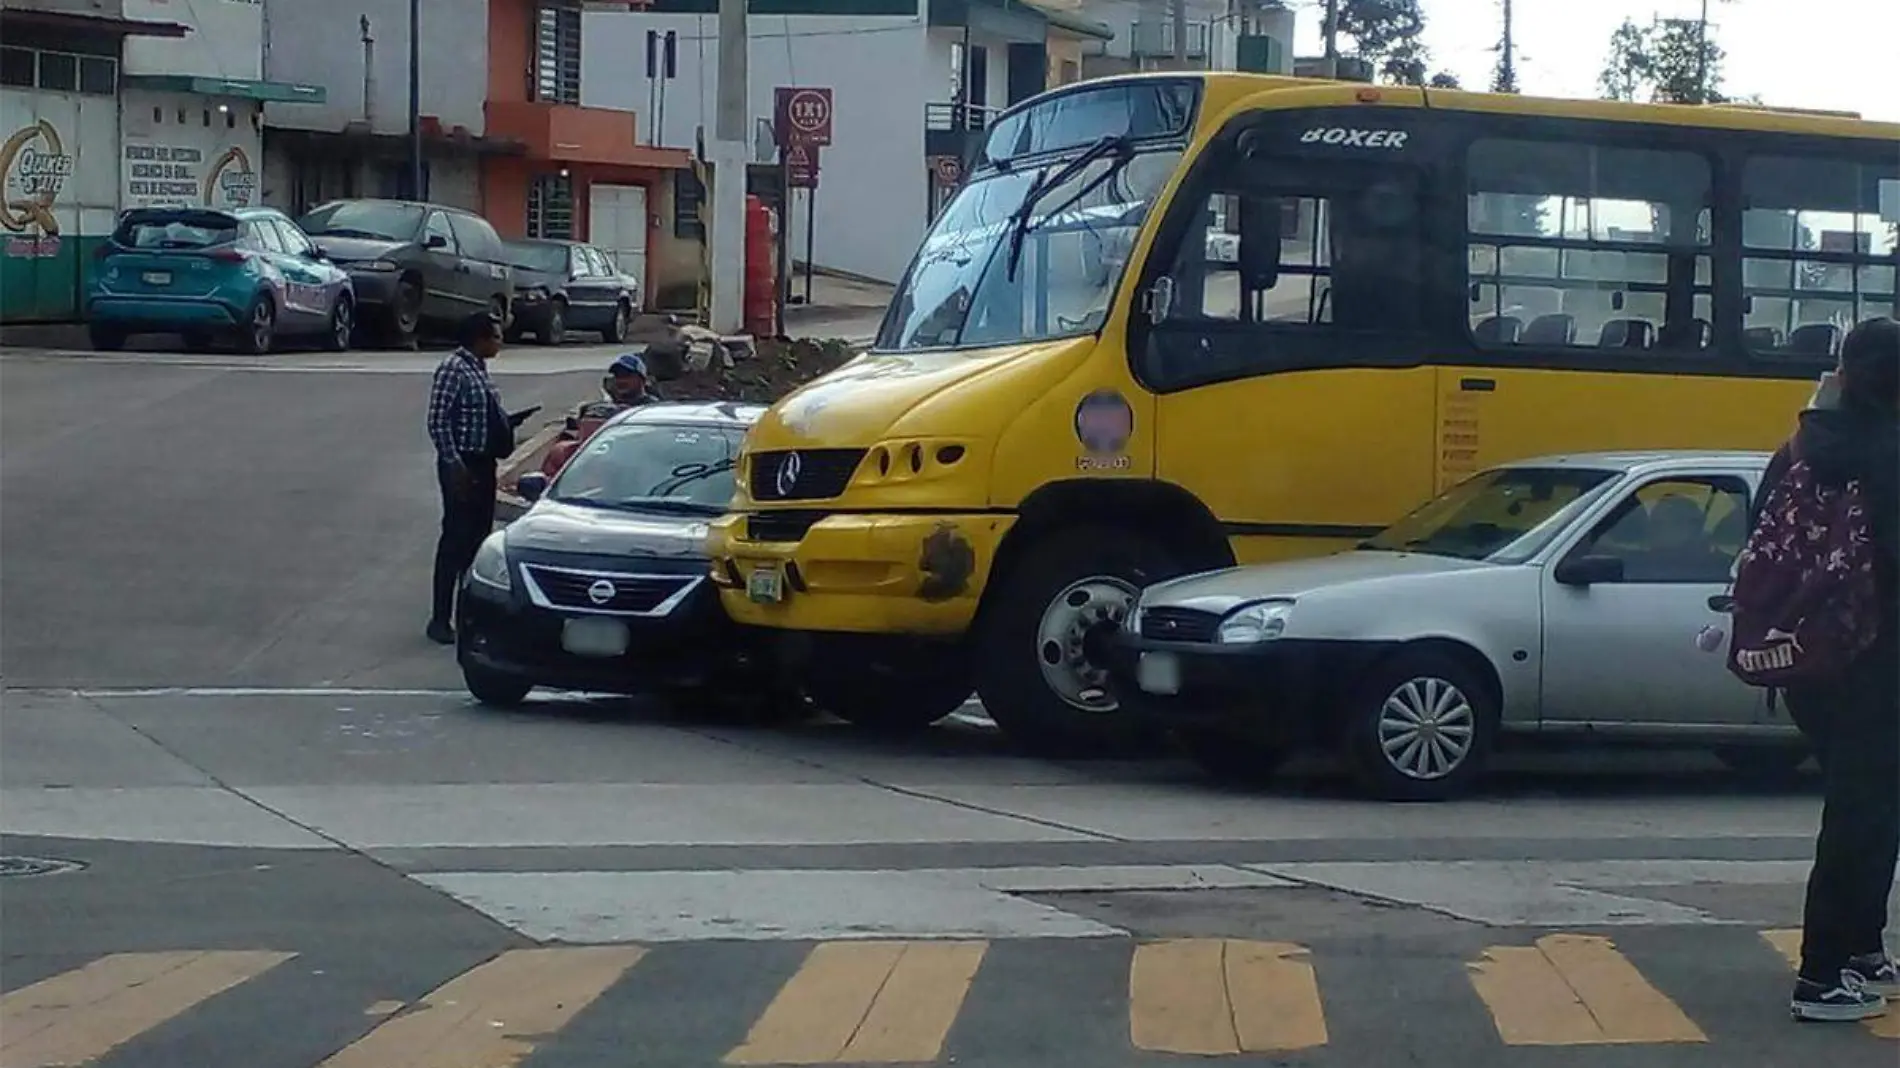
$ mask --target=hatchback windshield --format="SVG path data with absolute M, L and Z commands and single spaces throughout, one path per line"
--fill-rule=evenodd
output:
M 409 241 L 413 239 L 421 221 L 423 209 L 414 205 L 372 201 L 341 201 L 320 206 L 298 220 L 303 230 L 312 235 L 361 238 L 374 240 Z
M 1079 168 L 1064 181 L 1038 192 L 1026 224 L 1016 218 L 1033 186 L 1059 178 L 1067 160 L 994 173 L 963 188 L 938 219 L 922 245 L 884 322 L 877 348 L 883 351 L 944 347 L 977 347 L 1092 333 L 1101 327 L 1136 237 L 1159 192 L 1180 162 L 1179 151 L 1155 151 L 1131 155 L 1107 155 Z
M 1357 547 L 1363 550 L 1412 552 L 1513 564 L 1529 558 L 1602 488 L 1617 476 L 1612 471 L 1576 468 L 1513 468 L 1485 471 L 1458 484 Z
M 529 242 L 506 241 L 504 247 L 506 260 L 512 267 L 564 275 L 568 272 L 569 251 L 567 246 Z
M 231 216 L 205 211 L 182 211 L 174 213 L 142 213 L 126 218 L 114 233 L 114 240 L 122 246 L 143 250 L 187 250 L 207 248 L 232 242 L 237 239 L 238 220 Z
M 744 437 L 740 428 L 642 423 L 624 423 L 599 430 L 567 463 L 547 493 L 550 498 L 564 503 L 626 510 L 661 509 L 721 514 L 734 494 L 733 464 Z

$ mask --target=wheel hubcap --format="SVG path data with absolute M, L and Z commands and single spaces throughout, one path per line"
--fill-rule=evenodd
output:
M 254 313 L 253 322 L 253 335 L 256 346 L 263 349 L 269 342 L 271 316 L 268 306 L 260 304 Z
M 347 342 L 352 332 L 352 313 L 349 304 L 339 304 L 335 314 L 335 334 L 339 342 Z
M 1465 764 L 1476 736 L 1476 713 L 1468 699 L 1457 686 L 1441 678 L 1423 677 L 1410 680 L 1393 691 L 1382 705 L 1378 721 L 1378 740 L 1386 762 L 1398 772 L 1415 780 L 1439 780 Z
M 1065 703 L 1087 712 L 1113 712 L 1118 705 L 1106 688 L 1106 670 L 1089 659 L 1086 650 L 1088 635 L 1097 628 L 1119 626 L 1129 612 L 1138 591 L 1129 583 L 1111 576 L 1094 576 L 1075 581 L 1059 593 L 1045 610 L 1037 634 L 1037 658 L 1045 682 Z

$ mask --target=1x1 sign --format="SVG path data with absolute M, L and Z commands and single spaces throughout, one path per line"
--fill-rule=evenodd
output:
M 833 127 L 833 97 L 831 88 L 797 87 L 775 87 L 775 134 L 781 146 L 797 144 L 826 147 L 832 143 Z
M 819 169 L 819 151 L 817 147 L 794 142 L 785 149 L 785 158 L 788 185 L 792 188 L 815 189 L 818 183 Z

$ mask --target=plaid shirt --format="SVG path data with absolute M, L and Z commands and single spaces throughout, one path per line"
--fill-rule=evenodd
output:
M 440 463 L 457 463 L 463 455 L 482 456 L 490 453 L 491 413 L 501 408 L 500 395 L 481 360 L 464 349 L 457 349 L 439 364 L 434 374 L 429 397 L 427 429 Z

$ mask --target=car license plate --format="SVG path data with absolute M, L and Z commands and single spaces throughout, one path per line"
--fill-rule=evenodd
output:
M 170 284 L 172 279 L 171 273 L 166 271 L 149 271 L 142 274 L 142 281 L 148 285 L 161 286 L 166 286 Z
M 1179 693 L 1181 686 L 1179 658 L 1173 653 L 1159 652 L 1149 652 L 1140 654 L 1137 665 L 1137 683 L 1144 692 L 1160 695 L 1174 695 Z
M 616 619 L 589 617 L 564 620 L 562 635 L 562 646 L 568 652 L 578 656 L 606 658 L 621 656 L 628 648 L 630 635 L 625 623 Z
M 748 595 L 750 600 L 756 603 L 777 603 L 783 599 L 783 587 L 781 573 L 774 567 L 761 567 L 751 572 L 748 582 Z

